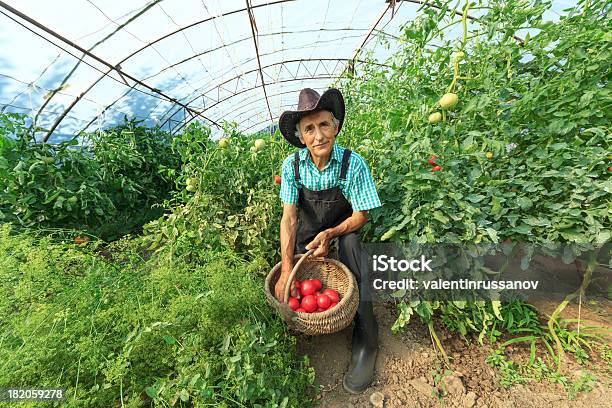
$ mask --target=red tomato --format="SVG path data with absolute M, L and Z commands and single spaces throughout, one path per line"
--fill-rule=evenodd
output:
M 430 165 L 435 166 L 436 165 L 435 160 L 439 159 L 438 158 L 437 156 L 433 155 L 432 155 L 430 159 L 429 158 L 428 162 Z
M 289 297 L 288 302 L 289 307 L 294 311 L 298 309 L 300 307 L 300 303 L 299 300 L 294 297 Z
M 295 279 L 294 282 L 295 282 L 295 286 L 296 288 L 300 288 L 301 286 L 301 281 L 300 281 L 297 279 Z
M 337 302 L 332 302 L 332 303 L 329 308 L 330 309 L 334 307 L 339 303 Z
M 315 285 L 312 281 L 313 280 L 306 280 L 302 282 L 301 287 L 302 295 L 304 296 L 313 295 L 316 291 L 317 289 Z
M 311 313 L 315 311 L 317 308 L 317 303 L 316 298 L 312 295 L 307 295 L 302 299 L 301 306 L 307 313 Z
M 320 308 L 319 306 L 315 312 L 317 313 L 326 311 L 328 309 Z
M 299 288 L 295 288 L 290 291 L 290 295 L 298 300 L 302 298 L 302 296 Z
M 321 290 L 322 288 L 322 284 L 320 280 L 316 279 L 312 280 L 312 281 L 316 286 L 316 290 Z
M 274 175 L 274 182 L 277 184 L 281 184 L 281 177 L 278 175 Z
M 296 310 L 295 311 L 297 312 L 306 313 L 306 310 L 301 307 Z
M 317 296 L 317 304 L 319 308 L 327 309 L 331 305 L 332 301 L 328 296 L 324 294 L 321 294 Z
M 436 172 L 441 170 L 441 167 L 438 165 L 436 165 L 436 166 L 432 168 L 432 172 Z
M 332 289 L 328 288 L 323 291 L 323 294 L 329 297 L 332 303 L 336 303 L 339 302 L 339 297 L 338 292 Z

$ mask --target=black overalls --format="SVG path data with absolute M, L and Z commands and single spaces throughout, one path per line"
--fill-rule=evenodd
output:
M 328 189 L 317 191 L 310 190 L 302 185 L 299 170 L 300 161 L 298 152 L 296 152 L 293 169 L 296 183 L 298 187 L 298 225 L 295 254 L 306 253 L 305 246 L 311 242 L 319 232 L 337 226 L 351 216 L 353 212 L 352 206 L 344 196 L 339 185 Z M 368 291 L 367 284 L 368 269 L 367 256 L 361 249 L 357 233 L 353 232 L 338 237 L 338 259 L 349 268 L 355 276 L 360 289 L 360 294 L 366 295 Z M 341 181 L 345 181 L 348 170 L 351 151 L 345 148 L 343 156 L 339 179 Z
M 357 232 L 353 232 L 341 236 L 337 238 L 339 260 L 348 267 L 355 276 L 359 289 L 360 299 L 354 322 L 352 341 L 352 354 L 350 364 L 343 380 L 343 385 L 346 390 L 352 393 L 361 392 L 367 388 L 373 379 L 378 343 L 378 326 L 373 311 L 373 307 L 369 289 L 369 257 L 361 248 Z M 311 242 L 320 231 L 337 226 L 352 215 L 352 207 L 342 192 L 339 185 L 325 190 L 317 191 L 309 190 L 300 184 L 299 162 L 299 152 L 295 152 L 294 174 L 298 190 L 298 225 L 295 254 L 306 253 L 305 246 Z M 349 164 L 350 150 L 345 149 L 343 156 L 339 180 L 345 182 Z

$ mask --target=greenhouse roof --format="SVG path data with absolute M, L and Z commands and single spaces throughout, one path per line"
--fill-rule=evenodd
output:
M 396 47 L 402 24 L 414 18 L 422 6 L 421 1 L 356 0 L 351 2 L 324 0 L 296 1 L 228 0 L 151 0 L 147 1 L 69 0 L 58 2 L 38 0 L 13 0 L 0 3 L 0 111 L 25 113 L 43 129 L 37 136 L 42 140 L 61 140 L 83 131 L 92 131 L 117 124 L 125 117 L 143 120 L 145 125 L 158 126 L 175 133 L 194 120 L 208 124 L 217 134 L 223 121 L 236 122 L 242 132 L 255 132 L 275 124 L 282 111 L 296 107 L 298 89 L 309 87 L 319 90 L 325 89 L 348 70 L 359 70 L 363 64 L 383 64 Z M 554 9 L 560 11 L 571 2 L 556 0 Z M 451 3 L 460 8 L 461 2 Z

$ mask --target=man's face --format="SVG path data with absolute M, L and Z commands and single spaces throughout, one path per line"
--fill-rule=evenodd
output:
M 328 111 L 323 110 L 304 116 L 299 122 L 300 134 L 300 141 L 305 144 L 313 159 L 328 159 L 331 153 L 335 138 L 338 132 L 338 128 L 334 124 L 332 120 L 332 114 Z

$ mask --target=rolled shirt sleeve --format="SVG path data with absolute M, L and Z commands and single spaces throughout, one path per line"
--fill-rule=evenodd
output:
M 298 189 L 294 174 L 293 165 L 294 157 L 290 156 L 284 160 L 282 165 L 281 176 L 281 180 L 280 197 L 281 201 L 285 204 L 292 204 L 297 205 L 298 201 Z
M 353 211 L 367 211 L 381 206 L 382 205 L 376 190 L 376 187 L 366 162 L 363 158 L 354 152 L 353 151 L 355 169 L 353 173 L 346 192 L 348 196 L 347 198 L 351 204 Z

